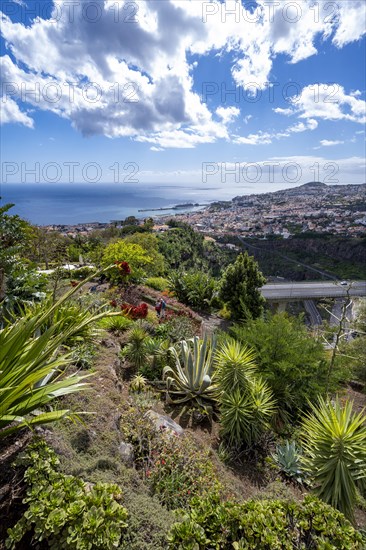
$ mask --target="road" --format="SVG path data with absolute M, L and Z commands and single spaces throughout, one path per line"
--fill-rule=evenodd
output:
M 332 298 L 338 298 L 347 297 L 347 290 L 349 289 L 349 296 L 366 296 L 366 281 L 360 281 L 356 282 L 349 282 L 348 286 L 344 286 L 339 283 L 333 282 L 316 282 L 306 283 L 300 282 L 278 283 L 265 284 L 261 289 L 262 294 L 268 301 L 279 301 L 283 300 L 287 301 L 308 300 L 327 297 Z
M 311 325 L 314 326 L 320 326 L 322 323 L 322 318 L 313 300 L 306 300 L 305 299 L 304 304 L 305 309 L 309 316 Z

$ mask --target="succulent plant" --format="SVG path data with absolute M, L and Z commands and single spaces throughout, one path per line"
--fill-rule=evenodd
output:
M 166 366 L 163 371 L 163 377 L 166 381 L 168 401 L 172 403 L 190 405 L 194 408 L 197 408 L 206 413 L 211 414 L 218 395 L 218 390 L 212 379 L 214 367 L 215 340 L 206 336 L 202 339 L 195 337 L 187 341 L 183 340 L 180 344 L 180 350 L 178 351 L 173 347 L 169 348 L 175 362 L 174 366 Z
M 272 453 L 272 457 L 283 474 L 290 478 L 294 479 L 300 483 L 302 483 L 304 479 L 304 474 L 301 468 L 302 449 L 297 445 L 295 441 L 289 442 L 287 439 L 283 445 L 277 445 L 276 449 L 276 453 Z

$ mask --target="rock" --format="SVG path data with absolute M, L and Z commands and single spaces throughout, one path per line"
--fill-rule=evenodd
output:
M 126 443 L 122 441 L 119 446 L 118 449 L 120 455 L 123 461 L 127 464 L 128 464 L 132 465 L 134 460 L 134 455 L 133 446 L 130 444 Z
M 107 348 L 111 348 L 118 349 L 119 346 L 111 339 L 105 338 L 106 339 L 102 339 L 100 343 L 101 343 L 101 345 Z
M 166 415 L 162 415 L 152 410 L 151 410 L 146 413 L 147 417 L 151 419 L 155 426 L 157 430 L 163 430 L 174 435 L 179 436 L 183 434 L 184 432 L 183 428 L 173 420 L 173 419 Z

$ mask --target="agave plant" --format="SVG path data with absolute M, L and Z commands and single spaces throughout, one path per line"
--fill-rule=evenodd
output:
M 304 452 L 303 464 L 305 469 L 312 476 L 316 494 L 323 500 L 342 512 L 352 521 L 354 517 L 354 509 L 357 497 L 357 490 L 366 488 L 366 419 L 363 413 L 357 413 L 353 411 L 353 403 L 347 400 L 343 407 L 338 399 L 334 402 L 320 398 L 318 404 L 312 406 L 312 411 L 303 419 L 302 432 L 302 441 Z
M 170 350 L 175 362 L 174 367 L 166 366 L 163 371 L 163 378 L 166 380 L 168 400 L 172 403 L 189 405 L 211 415 L 218 396 L 218 388 L 212 381 L 214 367 L 215 341 L 205 336 L 203 340 L 197 337 L 187 341 L 183 340 L 180 344 L 180 350 L 178 351 L 172 346 Z
M 105 313 L 84 315 L 64 322 L 64 318 L 59 316 L 59 310 L 63 308 L 67 299 L 81 288 L 82 283 L 71 290 L 53 305 L 45 304 L 29 311 L 25 316 L 0 330 L 0 438 L 26 426 L 32 426 L 52 422 L 68 415 L 68 410 L 47 410 L 43 408 L 59 397 L 86 388 L 85 380 L 89 375 L 65 375 L 64 369 L 72 360 L 72 354 L 60 353 L 60 347 L 105 315 Z
M 301 484 L 303 481 L 303 474 L 301 466 L 302 451 L 301 447 L 298 446 L 295 441 L 289 442 L 287 439 L 284 444 L 276 446 L 276 452 L 272 454 L 272 457 L 281 471 L 286 477 L 294 479 Z

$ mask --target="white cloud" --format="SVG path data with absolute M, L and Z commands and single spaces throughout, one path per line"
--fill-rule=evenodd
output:
M 213 114 L 195 91 L 192 73 L 199 60 L 190 65 L 187 60 L 188 54 L 228 54 L 232 56 L 232 75 L 235 82 L 250 94 L 268 87 L 273 60 L 279 54 L 285 54 L 292 64 L 316 53 L 315 40 L 332 38 L 337 48 L 362 36 L 360 22 L 364 6 L 357 0 L 342 2 L 337 17 L 326 17 L 329 2 L 304 0 L 288 3 L 286 10 L 283 3 L 258 0 L 254 13 L 245 9 L 240 2 L 234 3 L 237 14 L 226 13 L 233 5 L 219 2 L 167 0 L 139 0 L 136 22 L 128 20 L 133 4 L 128 0 L 88 0 L 72 3 L 61 0 L 54 0 L 54 13 L 51 19 L 35 18 L 31 24 L 13 23 L 9 17 L 2 16 L 1 32 L 13 56 L 3 56 L 4 71 L 3 83 L 14 83 L 16 90 L 9 93 L 6 122 L 16 121 L 31 127 L 31 118 L 13 106 L 21 98 L 21 87 L 30 88 L 38 85 L 42 93 L 37 99 L 28 94 L 27 102 L 34 107 L 52 112 L 71 121 L 74 128 L 86 135 L 101 134 L 111 138 L 125 136 L 166 147 L 193 147 L 200 143 L 211 143 L 219 139 L 230 139 L 226 127 L 240 115 L 237 108 L 221 108 Z M 364 115 L 357 91 L 347 97 L 344 93 L 341 105 L 312 105 L 309 97 L 305 95 L 301 104 L 293 105 L 291 109 L 275 109 L 276 113 L 288 115 L 292 112 L 305 119 L 328 118 L 335 120 L 343 118 L 360 122 Z M 269 143 L 273 136 L 265 132 L 242 138 L 243 142 Z M 95 102 L 86 91 L 89 83 L 96 83 L 100 96 Z M 99 17 L 97 23 L 90 23 L 94 13 Z M 222 119 L 219 123 L 214 120 L 216 114 Z
M 235 120 L 239 115 L 240 114 L 240 110 L 236 107 L 218 107 L 216 110 L 216 114 L 221 118 L 224 124 L 229 124 Z
M 275 113 L 287 116 L 290 116 L 294 114 L 294 113 L 293 109 L 289 108 L 284 109 L 282 108 L 274 108 L 273 110 Z
M 1 116 L 0 118 L 1 124 L 12 123 L 18 123 L 30 128 L 34 128 L 34 122 L 32 118 L 28 116 L 28 114 L 21 111 L 18 105 L 14 100 L 10 98 L 6 98 L 5 102 L 0 104 L 1 108 Z
M 366 123 L 366 101 L 358 99 L 351 94 L 347 94 L 342 86 L 336 83 L 331 85 L 320 83 L 316 83 L 311 85 L 304 87 L 301 93 L 290 100 L 292 105 L 291 109 L 293 114 L 297 114 L 302 118 L 317 118 L 327 120 L 347 120 L 362 124 Z M 277 109 L 276 112 L 281 112 Z
M 238 144 L 259 145 L 266 145 L 271 144 L 273 140 L 277 140 L 290 137 L 291 133 L 298 133 L 315 130 L 318 126 L 317 120 L 310 119 L 305 121 L 305 123 L 301 122 L 286 129 L 282 132 L 265 132 L 261 131 L 256 134 L 251 134 L 246 137 L 239 136 L 235 136 L 234 142 Z
M 344 144 L 345 142 L 341 140 L 326 140 L 326 139 L 320 141 L 320 145 L 323 147 L 335 146 L 340 144 Z
M 246 137 L 242 136 L 238 136 L 233 140 L 236 144 L 259 145 L 264 145 L 271 144 L 273 139 L 276 135 L 266 132 L 261 132 L 261 131 L 256 134 L 251 134 Z

